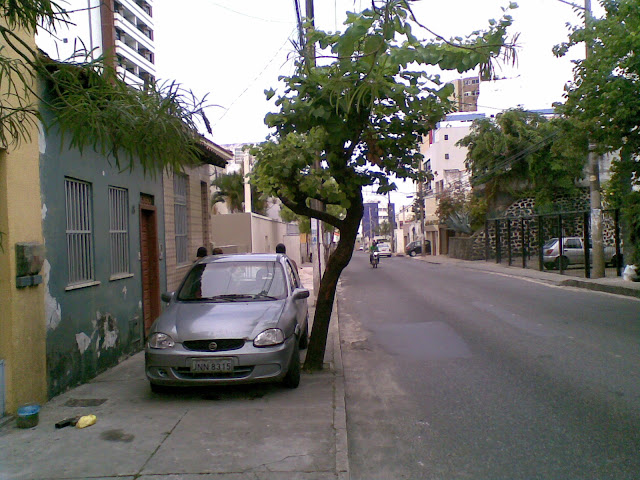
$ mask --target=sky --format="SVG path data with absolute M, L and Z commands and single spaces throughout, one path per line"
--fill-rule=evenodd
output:
M 264 123 L 265 114 L 276 109 L 273 100 L 266 101 L 264 90 L 272 88 L 281 93 L 277 76 L 293 74 L 294 49 L 291 42 L 297 36 L 294 0 L 154 0 L 154 13 L 157 77 L 161 80 L 175 80 L 200 98 L 207 94 L 207 113 L 214 133 L 206 136 L 219 145 L 264 141 L 269 132 Z M 575 47 L 568 58 L 556 59 L 551 52 L 553 46 L 566 40 L 568 33 L 566 23 L 579 24 L 581 20 L 573 8 L 561 0 L 519 0 L 517 9 L 511 11 L 514 21 L 509 34 L 519 33 L 517 67 L 502 66 L 497 75 L 514 81 L 505 83 L 504 93 L 490 98 L 490 104 L 483 104 L 482 84 L 478 109 L 496 113 L 505 107 L 521 105 L 529 109 L 550 108 L 553 102 L 562 100 L 563 87 L 572 77 L 571 58 L 582 58 L 585 49 Z M 486 28 L 489 19 L 502 17 L 502 9 L 510 2 L 502 0 L 420 0 L 413 3 L 413 9 L 420 22 L 443 37 L 465 36 L 473 31 Z M 366 8 L 371 2 L 360 0 L 315 0 L 316 28 L 328 31 L 344 30 L 345 12 Z M 445 79 L 452 79 L 467 75 L 446 72 L 441 76 Z M 429 32 L 414 30 L 415 35 L 431 38 Z

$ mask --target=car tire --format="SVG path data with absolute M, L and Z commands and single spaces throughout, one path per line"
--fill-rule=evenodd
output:
M 306 325 L 304 331 L 301 336 L 299 342 L 299 347 L 301 350 L 305 350 L 308 346 L 309 339 L 308 332 L 308 324 L 309 320 L 307 315 Z
M 416 252 L 417 251 L 414 250 L 410 251 L 409 255 L 412 257 L 415 257 L 416 256 Z
M 622 267 L 624 266 L 623 259 L 622 255 L 619 260 L 616 255 L 614 255 L 611 260 L 610 263 L 611 267 L 616 268 L 619 266 Z
M 283 381 L 284 386 L 291 389 L 295 389 L 299 386 L 301 374 L 301 369 L 299 349 L 298 342 L 294 342 L 294 348 L 291 360 L 290 360 L 288 369 Z
M 568 258 L 564 256 L 562 257 L 558 257 L 555 262 L 555 268 L 558 269 L 566 270 L 568 267 L 570 263 Z

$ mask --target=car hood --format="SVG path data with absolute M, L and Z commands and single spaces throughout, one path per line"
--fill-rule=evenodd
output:
M 252 339 L 261 332 L 269 328 L 282 327 L 278 325 L 284 305 L 284 300 L 277 301 L 245 302 L 211 303 L 174 303 L 158 318 L 152 330 L 169 334 L 179 343 L 186 340 L 236 338 Z

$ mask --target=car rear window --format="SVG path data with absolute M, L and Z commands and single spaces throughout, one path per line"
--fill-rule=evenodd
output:
M 187 275 L 178 293 L 178 300 L 185 301 L 224 301 L 247 300 L 255 301 L 279 299 L 285 298 L 287 294 L 287 286 L 283 270 L 280 264 L 276 262 L 214 262 L 195 265 Z

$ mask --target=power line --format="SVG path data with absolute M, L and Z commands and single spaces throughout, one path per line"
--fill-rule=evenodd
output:
M 278 55 L 289 41 L 297 29 L 295 26 L 285 41 L 269 61 L 253 80 L 231 103 L 225 110 L 223 114 L 215 121 L 212 126 L 216 126 L 227 114 L 231 109 L 237 102 L 257 81 L 264 73 L 277 57 Z
M 271 23 L 278 23 L 289 24 L 292 22 L 288 21 L 277 20 L 271 19 L 267 19 L 251 15 L 241 12 L 220 4 L 216 2 L 211 2 L 212 4 L 221 8 L 237 14 L 245 17 Z

